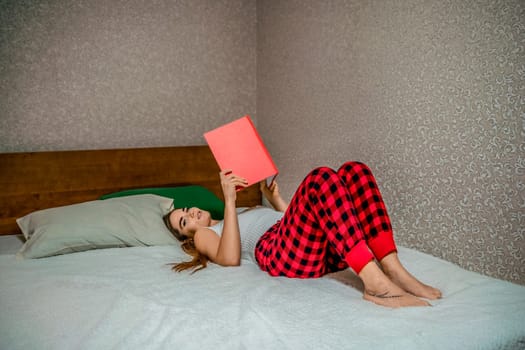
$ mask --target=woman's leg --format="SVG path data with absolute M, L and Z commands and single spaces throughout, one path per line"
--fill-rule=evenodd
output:
M 260 267 L 272 275 L 306 278 L 311 277 L 319 277 L 331 271 L 335 268 L 342 269 L 350 266 L 358 273 L 373 257 L 364 240 L 364 235 L 356 217 L 352 201 L 346 187 L 334 170 L 326 167 L 316 169 L 309 173 L 300 185 L 292 199 L 288 208 L 281 221 L 270 229 L 258 242 L 255 253 Z
M 401 263 L 398 257 L 397 253 L 392 253 L 383 258 L 380 262 L 384 272 L 393 282 L 408 292 L 414 295 L 432 300 L 441 298 L 442 294 L 440 290 L 425 284 L 420 281 L 407 271 L 405 267 Z
M 391 307 L 428 305 L 429 304 L 407 293 L 391 281 L 376 264 L 371 253 L 366 244 L 362 228 L 358 221 L 356 211 L 346 185 L 334 170 L 322 166 L 311 172 L 300 185 L 281 221 L 273 226 L 258 242 L 255 251 L 255 257 L 260 267 L 271 275 L 304 278 L 322 276 L 334 268 L 341 269 L 350 266 L 363 280 L 365 291 L 364 298 L 381 305 Z
M 340 167 L 337 172 L 346 185 L 352 199 L 357 215 L 358 220 L 363 229 L 364 236 L 368 246 L 372 251 L 377 260 L 379 261 L 389 254 L 397 251 L 393 236 L 392 228 L 385 204 L 375 179 L 369 167 L 362 163 L 358 162 L 347 162 Z
M 406 270 L 398 259 L 396 246 L 394 241 L 392 227 L 388 216 L 387 211 L 376 181 L 369 167 L 362 163 L 356 162 L 347 162 L 340 167 L 338 171 L 339 175 L 347 185 L 357 212 L 357 216 L 362 226 L 366 241 L 378 261 L 380 261 L 383 270 L 392 281 L 405 290 L 417 296 L 433 299 L 441 297 L 441 292 L 434 288 L 424 284 L 419 281 Z
M 389 307 L 420 306 L 429 306 L 429 303 L 407 292 L 388 278 L 378 266 L 373 262 L 371 262 L 363 268 L 359 274 L 359 276 L 363 282 L 365 289 L 363 297 L 367 300 L 383 306 Z

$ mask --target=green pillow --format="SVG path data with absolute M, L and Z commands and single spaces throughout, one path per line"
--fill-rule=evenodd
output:
M 147 188 L 126 190 L 107 194 L 100 197 L 100 199 L 106 199 L 141 194 L 153 194 L 173 199 L 173 204 L 175 208 L 196 207 L 210 212 L 213 218 L 219 220 L 223 219 L 224 211 L 224 204 L 222 200 L 217 197 L 214 193 L 202 186 L 196 185 L 191 185 L 187 186 L 170 187 L 154 188 Z

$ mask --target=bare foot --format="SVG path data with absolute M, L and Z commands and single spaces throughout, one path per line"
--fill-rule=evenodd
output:
M 406 291 L 416 296 L 432 300 L 438 299 L 442 297 L 442 294 L 440 290 L 431 286 L 425 284 L 421 282 L 412 275 L 403 267 L 398 258 L 396 253 L 391 253 L 380 261 L 386 275 L 397 285 Z
M 431 306 L 428 302 L 424 301 L 413 295 L 409 294 L 404 290 L 391 281 L 375 263 L 376 262 L 371 261 L 360 271 L 359 276 L 363 281 L 364 285 L 364 299 L 375 303 L 382 306 L 394 308 L 410 306 Z
M 431 305 L 427 302 L 412 295 L 406 293 L 402 295 L 374 295 L 364 292 L 363 298 L 376 304 L 387 307 L 395 308 L 411 306 L 429 306 Z

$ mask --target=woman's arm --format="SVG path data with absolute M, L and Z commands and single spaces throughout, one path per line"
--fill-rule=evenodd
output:
M 288 206 L 288 204 L 281 196 L 279 191 L 279 187 L 277 183 L 274 179 L 268 187 L 266 180 L 260 181 L 260 189 L 264 196 L 270 203 L 274 209 L 278 211 L 285 212 Z
M 225 201 L 224 222 L 222 234 L 220 238 L 210 228 L 203 228 L 196 231 L 194 238 L 195 246 L 201 253 L 206 255 L 212 262 L 225 266 L 236 266 L 240 265 L 241 249 L 240 234 L 236 209 L 236 186 L 245 187 L 247 183 L 245 179 L 237 176 L 228 170 L 220 172 L 221 184 Z

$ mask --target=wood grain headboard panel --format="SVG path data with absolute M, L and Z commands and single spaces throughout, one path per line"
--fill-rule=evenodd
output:
M 219 176 L 219 169 L 208 146 L 184 146 L 180 147 L 169 147 L 122 149 L 12 153 L 0 153 L 0 235 L 20 233 L 15 219 L 36 210 L 77 203 L 96 199 L 103 194 L 126 189 L 149 187 L 177 186 L 193 184 L 206 187 L 222 198 Z M 249 206 L 261 203 L 261 193 L 255 185 L 238 193 L 238 206 Z

